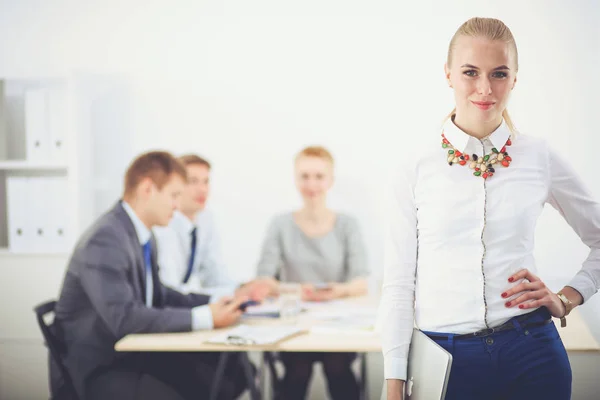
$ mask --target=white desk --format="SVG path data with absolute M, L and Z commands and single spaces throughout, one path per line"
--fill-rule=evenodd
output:
M 241 346 L 210 344 L 205 342 L 213 336 L 223 332 L 227 332 L 230 328 L 216 330 L 179 333 L 145 334 L 137 334 L 129 335 L 119 341 L 115 346 L 116 351 L 169 351 L 182 352 L 197 351 L 201 352 L 214 351 L 235 351 L 314 352 L 381 352 L 380 336 L 376 333 L 345 333 L 341 335 L 326 333 L 316 333 L 310 332 L 310 328 L 319 322 L 311 317 L 311 311 L 321 311 L 329 309 L 325 302 L 322 306 L 302 314 L 297 319 L 297 325 L 305 329 L 305 332 L 276 344 L 263 346 Z M 364 308 L 372 308 L 376 311 L 377 299 L 367 298 L 346 299 L 341 307 L 336 306 L 336 310 L 350 309 L 354 306 Z M 280 320 L 266 318 L 262 319 L 255 318 L 242 321 L 246 324 L 281 324 Z

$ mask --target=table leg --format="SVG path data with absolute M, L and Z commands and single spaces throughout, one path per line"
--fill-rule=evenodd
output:
M 240 360 L 242 364 L 250 392 L 251 398 L 253 400 L 260 400 L 260 394 L 256 383 L 255 378 L 251 364 L 246 352 L 240 354 Z
M 264 352 L 261 352 L 261 357 L 259 363 L 259 391 L 261 395 L 261 399 L 264 400 L 266 391 L 265 389 L 266 385 L 265 363 L 265 361 Z
M 362 353 L 360 354 L 361 366 L 361 376 L 359 389 L 360 391 L 360 399 L 363 400 L 367 400 L 368 398 L 368 393 L 367 370 L 367 353 Z
M 221 387 L 221 382 L 223 379 L 223 377 L 228 358 L 229 358 L 230 354 L 229 352 L 222 352 L 220 355 L 218 364 L 215 373 L 214 380 L 213 380 L 210 392 L 210 400 L 217 400 L 219 391 Z
M 263 357 L 268 366 L 271 378 L 272 396 L 273 399 L 277 399 L 279 395 L 281 382 L 277 373 L 275 365 L 276 360 L 274 354 L 267 351 L 263 353 Z

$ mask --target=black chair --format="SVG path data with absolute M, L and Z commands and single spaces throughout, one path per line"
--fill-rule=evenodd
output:
M 63 357 L 66 352 L 66 347 L 60 338 L 53 333 L 52 326 L 46 323 L 44 318 L 55 311 L 56 301 L 50 301 L 39 305 L 34 308 L 35 313 L 46 344 L 49 350 L 51 361 L 58 367 L 63 381 L 61 386 L 57 393 L 51 393 L 51 400 L 79 400 L 76 392 L 70 375 L 64 363 Z

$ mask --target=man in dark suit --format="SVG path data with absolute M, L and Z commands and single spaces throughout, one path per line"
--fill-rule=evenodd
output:
M 193 330 L 218 328 L 234 324 L 241 315 L 239 304 L 246 299 L 224 299 L 210 305 L 208 296 L 196 294 L 184 295 L 163 285 L 159 279 L 155 241 L 151 232 L 152 226 L 164 226 L 168 224 L 177 205 L 186 180 L 186 169 L 168 152 L 150 152 L 137 157 L 126 172 L 123 198 L 109 211 L 98 219 L 79 240 L 70 260 L 56 308 L 55 329 L 63 339 L 67 349 L 65 363 L 72 376 L 79 396 L 85 399 L 195 399 L 207 397 L 219 354 L 201 353 L 117 353 L 114 349 L 115 342 L 127 335 L 134 333 L 183 332 Z M 234 360 L 226 369 L 225 381 L 221 393 L 223 398 L 236 398 L 245 388 L 244 375 L 239 364 Z M 51 373 L 52 385 L 56 383 L 54 369 Z

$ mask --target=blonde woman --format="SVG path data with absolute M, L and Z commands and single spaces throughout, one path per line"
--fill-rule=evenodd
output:
M 383 290 L 384 325 L 382 335 L 388 400 L 402 399 L 407 370 L 407 359 L 413 323 L 454 356 L 446 399 L 558 399 L 569 399 L 571 392 L 571 369 L 566 352 L 551 317 L 561 318 L 566 324 L 570 310 L 589 299 L 600 287 L 600 206 L 565 159 L 541 140 L 516 132 L 506 110 L 508 99 L 517 81 L 518 59 L 516 43 L 508 27 L 498 19 L 473 18 L 463 24 L 451 40 L 445 70 L 448 85 L 454 90 L 456 107 L 438 134 L 432 135 L 431 147 L 417 151 L 403 164 L 393 184 Z M 560 292 L 554 294 L 537 276 L 533 252 L 536 221 L 546 203 L 557 209 L 591 250 L 582 268 Z
M 354 218 L 328 209 L 326 202 L 327 193 L 333 184 L 333 157 L 325 148 L 317 146 L 303 149 L 297 156 L 295 162 L 295 176 L 296 186 L 303 200 L 303 208 L 294 212 L 289 212 L 275 217 L 271 223 L 266 236 L 258 269 L 259 276 L 272 276 L 283 282 L 303 283 L 303 298 L 308 301 L 324 301 L 367 294 L 367 270 L 365 248 L 357 222 Z M 285 374 L 282 387 L 281 399 L 289 400 L 304 399 L 310 380 L 314 362 L 321 361 L 327 378 L 329 391 L 333 400 L 350 400 L 359 398 L 358 384 L 350 366 L 356 354 L 342 353 L 281 353 L 280 357 L 285 365 Z

